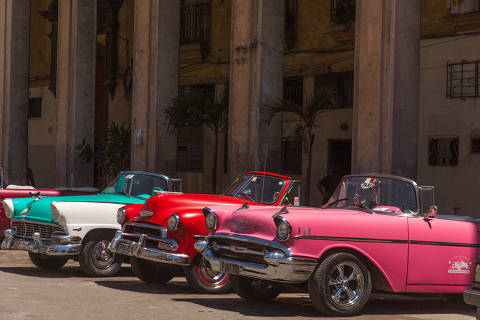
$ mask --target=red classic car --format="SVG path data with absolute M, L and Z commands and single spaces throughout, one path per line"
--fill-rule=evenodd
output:
M 0 201 L 9 198 L 26 198 L 31 197 L 54 196 L 80 195 L 87 194 L 94 194 L 93 190 L 91 191 L 84 191 L 62 190 L 37 189 L 31 188 L 23 188 L 16 186 L 11 186 L 13 187 L 0 188 Z M 10 219 L 6 217 L 3 206 L 0 205 L 0 239 L 4 238 L 4 231 L 11 228 L 11 224 Z
M 189 285 L 196 290 L 220 293 L 230 290 L 230 282 L 226 273 L 220 272 L 212 272 L 208 265 L 201 258 L 194 248 L 195 241 L 208 235 L 209 231 L 205 228 L 204 217 L 201 209 L 207 205 L 218 205 L 240 207 L 247 207 L 251 205 L 275 205 L 290 206 L 299 205 L 299 182 L 289 177 L 271 173 L 257 172 L 247 172 L 238 176 L 223 195 L 161 193 L 148 199 L 143 206 L 131 205 L 121 208 L 118 213 L 118 222 L 122 224 L 122 230 L 117 232 L 109 247 L 111 251 L 131 257 L 132 270 L 139 278 L 147 282 L 165 283 L 170 280 L 178 269 L 184 269 Z
M 419 187 L 414 181 L 400 177 L 377 174 L 359 174 L 344 177 L 326 206 L 319 208 L 253 207 L 249 209 L 234 210 L 220 206 L 204 208 L 206 227 L 213 232 L 208 238 L 200 240 L 194 245 L 215 272 L 229 273 L 234 291 L 245 299 L 254 301 L 274 299 L 286 286 L 290 289 L 295 286 L 305 289 L 309 292 L 314 307 L 326 314 L 337 316 L 348 316 L 360 312 L 368 300 L 372 290 L 391 292 L 424 293 L 460 293 L 471 286 L 471 275 L 480 246 L 479 239 L 480 222 L 469 217 L 437 215 L 433 200 L 433 187 Z

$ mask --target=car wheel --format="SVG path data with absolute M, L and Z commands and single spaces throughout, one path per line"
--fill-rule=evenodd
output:
M 191 288 L 195 290 L 200 292 L 217 293 L 219 294 L 228 292 L 231 290 L 231 286 L 229 278 L 229 274 L 222 272 L 216 272 L 211 269 L 210 264 L 202 257 L 198 257 L 200 258 L 195 259 L 193 264 L 185 271 L 187 281 Z
M 107 249 L 108 247 L 109 241 L 112 237 L 107 234 L 103 234 L 94 239 L 89 241 L 83 245 L 82 250 L 79 256 L 80 269 L 87 275 L 97 277 L 99 276 L 104 277 L 113 276 L 118 273 L 122 262 L 118 260 L 114 254 Z
M 371 276 L 369 271 L 362 261 L 352 254 L 346 253 L 337 253 L 328 257 L 321 263 L 308 283 L 308 290 L 314 307 L 323 313 L 334 316 L 351 316 L 360 312 L 368 301 L 372 288 Z
M 33 264 L 39 268 L 45 270 L 57 270 L 64 266 L 67 262 L 69 258 L 65 257 L 51 257 L 46 255 L 29 252 L 29 257 Z
M 266 302 L 272 300 L 280 294 L 280 290 L 276 287 L 269 283 L 258 279 L 250 278 L 243 277 L 234 275 L 230 275 L 230 281 L 234 292 L 244 299 L 248 301 L 261 302 Z
M 170 280 L 174 277 L 174 272 L 169 268 L 153 262 L 147 260 L 131 257 L 131 263 L 132 271 L 137 277 L 145 282 L 150 283 L 164 284 Z

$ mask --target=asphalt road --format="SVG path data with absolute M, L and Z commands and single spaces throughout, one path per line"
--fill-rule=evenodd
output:
M 282 294 L 272 302 L 266 304 L 245 302 L 234 294 L 220 295 L 197 294 L 190 289 L 183 278 L 175 278 L 164 286 L 145 284 L 132 275 L 127 264 L 121 271 L 119 276 L 112 278 L 91 278 L 84 276 L 75 262 L 70 262 L 58 272 L 44 272 L 31 265 L 26 252 L 0 251 L 0 319 L 67 319 L 71 320 L 82 319 L 90 320 L 99 319 L 187 319 L 307 319 L 320 319 L 325 318 L 315 310 L 307 294 Z M 394 319 L 398 320 L 415 319 L 474 319 L 474 308 L 466 305 L 459 299 L 434 298 L 393 295 L 375 295 L 369 302 L 363 314 L 350 319 Z

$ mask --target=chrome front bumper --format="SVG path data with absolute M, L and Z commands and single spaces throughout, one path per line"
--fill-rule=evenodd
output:
M 161 263 L 185 266 L 190 265 L 191 261 L 189 255 L 174 253 L 170 251 L 177 251 L 178 245 L 174 239 L 163 238 L 141 234 L 125 233 L 121 231 L 117 231 L 108 248 L 111 252 L 124 255 Z M 146 247 L 146 240 L 152 240 L 157 242 L 162 249 L 158 248 L 158 249 Z M 139 241 L 124 239 L 124 237 L 137 238 Z
M 300 283 L 308 280 L 313 273 L 318 263 L 315 259 L 306 258 L 292 257 L 289 251 L 283 252 L 279 250 L 268 252 L 263 252 L 257 251 L 256 255 L 262 255 L 266 263 L 262 265 L 258 264 L 235 260 L 230 258 L 217 257 L 215 254 L 215 248 L 206 240 L 200 240 L 195 243 L 196 250 L 202 253 L 203 257 L 209 262 L 213 271 L 220 272 L 226 272 L 238 275 L 266 280 L 290 283 Z M 230 250 L 234 252 L 240 252 L 237 246 L 222 246 L 222 250 Z M 246 249 L 244 252 L 252 253 L 255 251 Z M 238 236 L 236 240 L 241 239 L 245 239 L 245 237 Z M 278 244 L 271 242 L 272 246 L 278 246 Z
M 73 237 L 62 235 L 52 235 L 48 241 L 41 239 L 40 233 L 33 233 L 32 239 L 28 238 L 17 238 L 14 231 L 8 228 L 5 232 L 5 237 L 1 245 L 1 249 L 6 250 L 22 250 L 34 253 L 43 254 L 51 256 L 71 256 L 78 255 L 81 250 L 81 237 Z

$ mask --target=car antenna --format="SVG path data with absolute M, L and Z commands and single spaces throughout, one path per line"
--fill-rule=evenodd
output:
M 264 201 L 264 189 L 266 173 L 267 160 L 268 152 L 268 146 L 267 144 L 266 150 L 264 162 L 263 179 L 262 186 L 261 203 L 265 202 Z

